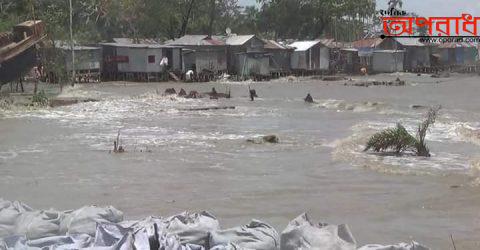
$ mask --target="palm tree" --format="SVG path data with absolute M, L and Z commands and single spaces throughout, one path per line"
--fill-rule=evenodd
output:
M 430 157 L 430 152 L 425 141 L 426 134 L 430 126 L 435 123 L 438 112 L 441 107 L 436 107 L 430 109 L 425 120 L 418 126 L 416 137 L 412 136 L 401 124 L 397 124 L 396 128 L 387 129 L 381 132 L 374 134 L 368 141 L 364 151 L 372 150 L 376 152 L 393 152 L 397 154 L 400 154 L 406 151 L 413 151 L 417 156 Z

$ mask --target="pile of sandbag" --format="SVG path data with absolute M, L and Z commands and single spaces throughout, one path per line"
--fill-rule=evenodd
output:
M 52 210 L 44 211 L 35 210 L 22 203 L 5 201 L 0 199 L 0 250 L 21 249 L 90 249 L 94 250 L 119 249 L 130 249 L 147 250 L 151 249 L 172 250 L 247 250 L 251 249 L 266 250 L 283 250 L 306 249 L 331 250 L 356 250 L 357 244 L 347 225 L 330 225 L 322 223 L 313 223 L 304 213 L 289 223 L 287 227 L 279 236 L 276 230 L 268 224 L 258 220 L 253 220 L 246 225 L 227 229 L 221 229 L 218 220 L 209 212 L 191 213 L 186 212 L 166 218 L 156 217 L 151 217 L 138 221 L 124 221 L 122 212 L 112 207 L 104 207 L 88 206 L 77 210 L 60 212 Z M 403 243 L 391 246 L 369 245 L 359 248 L 359 250 L 429 250 L 418 243 L 414 242 L 410 244 Z
M 123 221 L 123 213 L 112 207 L 101 208 L 96 206 L 92 206 L 84 207 L 74 211 L 68 211 L 62 212 L 51 210 L 43 211 L 35 210 L 24 204 L 16 201 L 12 202 L 0 199 L 0 238 L 15 235 L 25 236 L 26 239 L 33 240 L 46 237 L 70 234 L 86 234 L 94 237 L 96 230 L 96 224 L 105 222 L 117 223 Z

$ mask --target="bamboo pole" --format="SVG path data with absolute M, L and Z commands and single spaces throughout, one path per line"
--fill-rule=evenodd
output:
M 74 49 L 73 30 L 73 13 L 72 0 L 69 0 L 70 14 L 70 26 L 69 24 L 70 32 L 70 43 L 72 59 L 72 73 L 71 86 L 73 87 L 75 83 L 75 77 L 76 79 L 75 72 L 75 53 Z

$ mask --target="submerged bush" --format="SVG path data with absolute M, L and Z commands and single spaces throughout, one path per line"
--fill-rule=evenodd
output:
M 416 138 L 409 134 L 405 127 L 398 123 L 396 128 L 387 129 L 372 136 L 367 143 L 365 150 L 366 151 L 371 149 L 375 151 L 375 152 L 390 151 L 397 153 L 403 152 L 412 148 L 412 147 L 416 142 Z
M 37 93 L 33 95 L 32 99 L 32 103 L 41 106 L 47 106 L 48 104 L 48 98 L 44 90 L 42 90 Z
M 397 124 L 396 128 L 387 129 L 372 136 L 367 143 L 364 151 L 372 150 L 376 152 L 392 152 L 399 154 L 408 151 L 414 152 L 417 156 L 430 157 L 430 152 L 426 144 L 425 139 L 428 128 L 435 123 L 438 112 L 440 107 L 430 109 L 425 120 L 418 126 L 416 137 L 412 136 L 401 124 Z

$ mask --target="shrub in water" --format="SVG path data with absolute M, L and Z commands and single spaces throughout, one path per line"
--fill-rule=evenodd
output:
M 48 105 L 48 98 L 44 90 L 42 90 L 37 93 L 33 95 L 32 100 L 33 103 L 37 105 L 44 106 Z
M 412 136 L 401 124 L 397 124 L 397 128 L 387 129 L 373 135 L 368 141 L 364 151 L 372 150 L 376 152 L 392 152 L 399 154 L 408 151 L 414 152 L 417 156 L 430 157 L 430 153 L 425 141 L 426 134 L 430 126 L 434 124 L 440 107 L 430 109 L 425 120 L 418 126 L 416 137 Z

